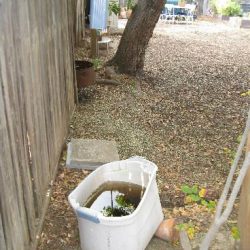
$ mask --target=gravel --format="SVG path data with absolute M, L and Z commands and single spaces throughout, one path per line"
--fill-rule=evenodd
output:
M 243 130 L 249 104 L 249 97 L 240 95 L 250 89 L 250 30 L 234 30 L 224 24 L 199 22 L 194 25 L 174 25 L 158 24 L 155 33 L 150 42 L 146 53 L 144 73 L 138 78 L 122 75 L 115 76 L 122 84 L 118 86 L 99 85 L 91 86 L 79 92 L 79 102 L 71 122 L 70 133 L 70 138 L 98 139 L 113 140 L 117 141 L 120 158 L 125 159 L 134 155 L 141 155 L 156 163 L 159 169 L 157 178 L 162 205 L 166 216 L 175 216 L 180 208 L 185 210 L 183 195 L 180 191 L 180 186 L 184 184 L 191 185 L 195 184 L 213 191 L 218 198 L 230 168 L 231 156 L 225 153 L 225 148 L 234 151 L 237 147 L 237 139 Z M 46 219 L 39 249 L 65 249 L 55 247 L 57 241 L 67 249 L 78 244 L 77 235 L 70 235 L 69 240 L 61 243 L 58 233 L 53 237 L 48 233 L 61 226 L 55 215 L 64 209 L 71 211 L 66 201 L 60 206 L 55 207 L 58 197 L 53 195 Z M 57 192 L 59 188 L 66 200 L 67 194 L 79 183 L 80 177 L 73 179 L 70 188 L 58 176 L 54 188 Z M 200 222 L 200 227 L 207 226 L 212 216 L 204 217 L 196 216 L 197 211 L 193 208 L 186 210 L 184 217 Z M 103 62 L 112 56 L 119 41 L 120 36 L 114 36 L 111 52 L 108 56 L 105 51 L 101 51 Z M 61 168 L 58 175 L 65 178 L 76 174 Z M 80 59 L 86 56 L 86 51 L 80 47 L 76 52 L 76 57 Z M 77 226 L 72 214 L 67 217 L 71 220 L 69 229 L 65 228 L 65 232 L 69 234 L 71 226 Z M 80 174 L 81 178 L 87 173 Z

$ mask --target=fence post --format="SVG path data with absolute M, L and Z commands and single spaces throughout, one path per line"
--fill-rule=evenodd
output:
M 98 47 L 97 40 L 97 30 L 95 29 L 91 29 L 91 58 L 96 58 L 98 54 L 98 49 L 97 45 Z
M 249 250 L 250 244 L 250 167 L 249 169 L 243 183 L 241 191 L 240 200 L 239 214 L 238 223 L 240 234 L 240 250 Z M 250 152 L 250 134 L 249 132 L 248 137 L 246 149 L 246 153 Z

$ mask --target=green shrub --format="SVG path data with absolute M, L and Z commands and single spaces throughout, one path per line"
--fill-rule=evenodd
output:
M 92 61 L 93 65 L 95 70 L 98 70 L 102 68 L 103 64 L 103 62 L 98 58 L 94 58 Z
M 130 10 L 128 9 L 132 10 L 135 6 L 134 0 L 128 0 L 127 3 L 127 9 Z
M 237 0 L 227 0 L 225 3 L 223 0 L 223 4 L 221 0 L 211 0 L 210 3 L 210 7 L 215 14 L 221 14 L 227 16 L 237 16 L 241 15 L 241 8 Z
M 241 13 L 241 9 L 239 4 L 235 2 L 231 1 L 224 7 L 223 7 L 221 11 L 222 15 L 229 16 L 239 16 Z
M 120 8 L 119 4 L 114 1 L 110 1 L 109 6 L 109 14 L 111 15 L 113 12 L 116 16 L 117 15 L 120 13 Z

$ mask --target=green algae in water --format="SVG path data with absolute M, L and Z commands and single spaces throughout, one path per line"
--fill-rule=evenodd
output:
M 133 183 L 123 182 L 105 182 L 98 188 L 92 194 L 84 205 L 84 207 L 90 208 L 100 212 L 107 217 L 119 217 L 128 215 L 132 214 L 139 204 L 142 198 L 145 191 L 145 187 L 140 186 Z

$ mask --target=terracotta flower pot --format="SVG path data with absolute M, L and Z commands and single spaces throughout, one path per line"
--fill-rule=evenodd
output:
M 127 18 L 131 18 L 130 17 L 132 13 L 132 10 L 130 9 L 128 9 L 126 13 Z
M 88 61 L 75 61 L 76 75 L 77 80 L 77 84 L 78 88 L 84 88 L 87 86 L 94 84 L 96 79 L 96 74 L 94 68 L 93 63 L 92 63 Z
M 163 240 L 173 242 L 178 240 L 179 238 L 179 233 L 177 229 L 176 228 L 176 220 L 172 218 L 162 221 L 162 222 L 159 226 L 155 234 L 155 236 Z

